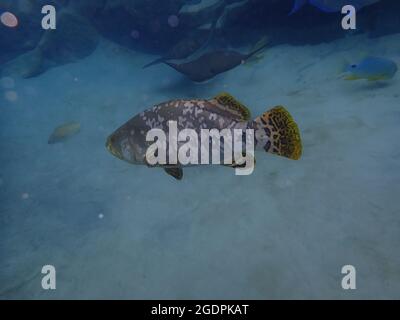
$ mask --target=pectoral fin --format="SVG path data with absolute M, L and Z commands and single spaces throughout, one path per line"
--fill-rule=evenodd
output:
M 165 172 L 169 175 L 173 177 L 178 180 L 182 180 L 183 176 L 183 169 L 181 168 L 176 167 L 172 168 L 164 168 Z

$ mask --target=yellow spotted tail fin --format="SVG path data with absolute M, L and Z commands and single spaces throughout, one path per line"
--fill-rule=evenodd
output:
M 288 111 L 283 106 L 277 106 L 255 119 L 258 133 L 256 133 L 257 142 L 257 146 L 261 145 L 265 151 L 295 160 L 301 159 L 302 151 L 302 146 L 300 134 L 300 131 L 296 123 Z

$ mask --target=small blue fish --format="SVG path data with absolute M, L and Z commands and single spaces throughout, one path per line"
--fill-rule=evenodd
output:
M 289 15 L 291 15 L 298 11 L 305 5 L 308 3 L 316 7 L 322 11 L 330 13 L 336 12 L 340 12 L 343 7 L 347 5 L 352 5 L 358 10 L 365 7 L 373 4 L 381 0 L 295 0 L 294 6 L 293 6 L 292 10 Z
M 396 73 L 398 69 L 397 64 L 393 61 L 385 58 L 375 57 L 367 57 L 359 63 L 348 66 L 345 71 L 345 80 L 358 80 L 363 79 L 371 81 L 385 80 L 392 79 Z

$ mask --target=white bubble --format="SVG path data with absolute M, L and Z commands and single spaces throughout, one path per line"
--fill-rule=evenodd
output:
M 131 33 L 131 37 L 137 40 L 138 39 L 140 38 L 140 32 L 137 30 L 133 30 Z
M 10 89 L 14 88 L 15 82 L 13 78 L 9 77 L 5 77 L 1 78 L 0 82 L 2 87 L 6 89 Z
M 8 27 L 13 28 L 18 26 L 18 21 L 17 17 L 13 14 L 9 12 L 5 12 L 1 14 L 0 19 L 1 23 Z
M 25 200 L 29 199 L 30 195 L 27 193 L 23 193 L 21 196 L 22 199 Z
M 98 216 L 99 219 L 103 219 L 104 217 L 104 216 L 101 212 Z
M 9 101 L 9 102 L 13 102 L 17 101 L 18 97 L 18 94 L 14 91 L 6 91 L 4 95 L 5 99 Z
M 168 22 L 169 26 L 174 28 L 178 26 L 179 24 L 179 18 L 175 15 L 170 15 L 168 18 Z
M 166 86 L 167 84 L 168 86 L 171 82 L 171 79 L 169 78 L 165 78 L 162 80 L 162 84 Z

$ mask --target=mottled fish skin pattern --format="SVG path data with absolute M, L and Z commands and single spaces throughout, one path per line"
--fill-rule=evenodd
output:
M 120 158 L 133 164 L 147 164 L 145 157 L 147 148 L 155 142 L 146 142 L 146 136 L 147 132 L 152 129 L 162 129 L 167 136 L 169 131 L 168 121 L 176 121 L 178 131 L 185 129 L 195 129 L 200 138 L 200 129 L 216 129 L 220 130 L 227 129 L 242 129 L 251 128 L 255 125 L 253 121 L 247 122 L 239 121 L 232 118 L 232 112 L 224 111 L 224 106 L 219 105 L 217 101 L 213 99 L 211 100 L 174 100 L 157 105 L 135 116 L 111 135 L 112 142 L 113 146 L 119 148 Z M 178 147 L 184 143 L 178 144 Z

